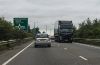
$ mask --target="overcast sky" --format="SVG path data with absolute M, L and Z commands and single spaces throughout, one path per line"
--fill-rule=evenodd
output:
M 36 26 L 37 25 L 39 26 L 41 30 L 45 29 L 45 28 L 47 24 L 48 29 L 52 29 L 53 31 L 53 25 L 55 21 L 60 20 L 72 20 L 75 26 L 78 26 L 79 23 L 83 21 L 89 17 L 90 19 L 99 18 L 100 20 L 100 0 L 0 0 L 0 14 L 1 18 L 2 16 L 6 18 L 7 20 L 12 21 L 13 21 L 13 18 L 16 17 L 28 17 L 29 19 L 29 23 L 32 29 L 34 26 L 34 22 L 36 22 Z

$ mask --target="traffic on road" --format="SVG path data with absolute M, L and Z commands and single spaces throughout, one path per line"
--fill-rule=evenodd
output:
M 98 0 L 0 0 L 0 65 L 100 65 L 100 1 Z
M 3 65 L 98 65 L 100 64 L 99 59 L 100 61 L 100 47 L 99 49 L 84 45 L 82 45 L 79 43 L 75 43 L 73 42 L 72 44 L 68 43 L 60 43 L 52 41 L 51 44 L 51 48 L 46 48 L 44 47 L 40 48 L 42 47 L 36 48 L 33 46 L 35 45 L 34 42 L 36 41 L 34 41 L 32 42 L 22 50 L 16 54 L 12 57 L 2 64 Z
M 48 34 L 43 33 L 41 34 L 37 34 L 35 40 L 35 45 L 33 46 L 37 47 L 42 46 L 48 47 L 51 47 L 51 41 Z

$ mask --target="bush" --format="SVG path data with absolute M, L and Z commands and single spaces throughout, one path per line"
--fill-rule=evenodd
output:
M 79 24 L 79 28 L 75 31 L 74 37 L 77 38 L 91 38 L 89 39 L 93 38 L 91 39 L 100 38 L 100 20 L 96 19 L 92 21 L 88 18 L 87 20 Z
M 15 39 L 21 39 L 32 36 L 32 33 L 28 33 L 23 31 L 16 28 L 15 29 L 11 22 L 7 21 L 2 18 L 0 18 L 0 40 L 4 40 Z

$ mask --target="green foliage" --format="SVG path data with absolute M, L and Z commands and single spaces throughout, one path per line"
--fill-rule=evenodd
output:
M 37 27 L 32 29 L 33 36 L 35 39 L 36 34 L 40 33 L 39 28 Z
M 100 20 L 96 19 L 92 21 L 88 18 L 87 20 L 79 24 L 79 27 L 76 31 L 75 29 L 75 33 L 74 37 L 81 38 L 100 38 Z
M 7 21 L 2 18 L 0 18 L 0 40 L 4 40 L 15 39 L 22 39 L 27 37 L 32 36 L 32 33 L 28 33 L 18 29 L 13 26 L 12 23 Z

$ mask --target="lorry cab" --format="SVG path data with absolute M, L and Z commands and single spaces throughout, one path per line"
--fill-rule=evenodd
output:
M 55 23 L 54 31 L 55 41 L 64 42 L 65 41 L 72 42 L 73 30 L 73 25 L 72 21 L 57 21 L 56 25 Z

